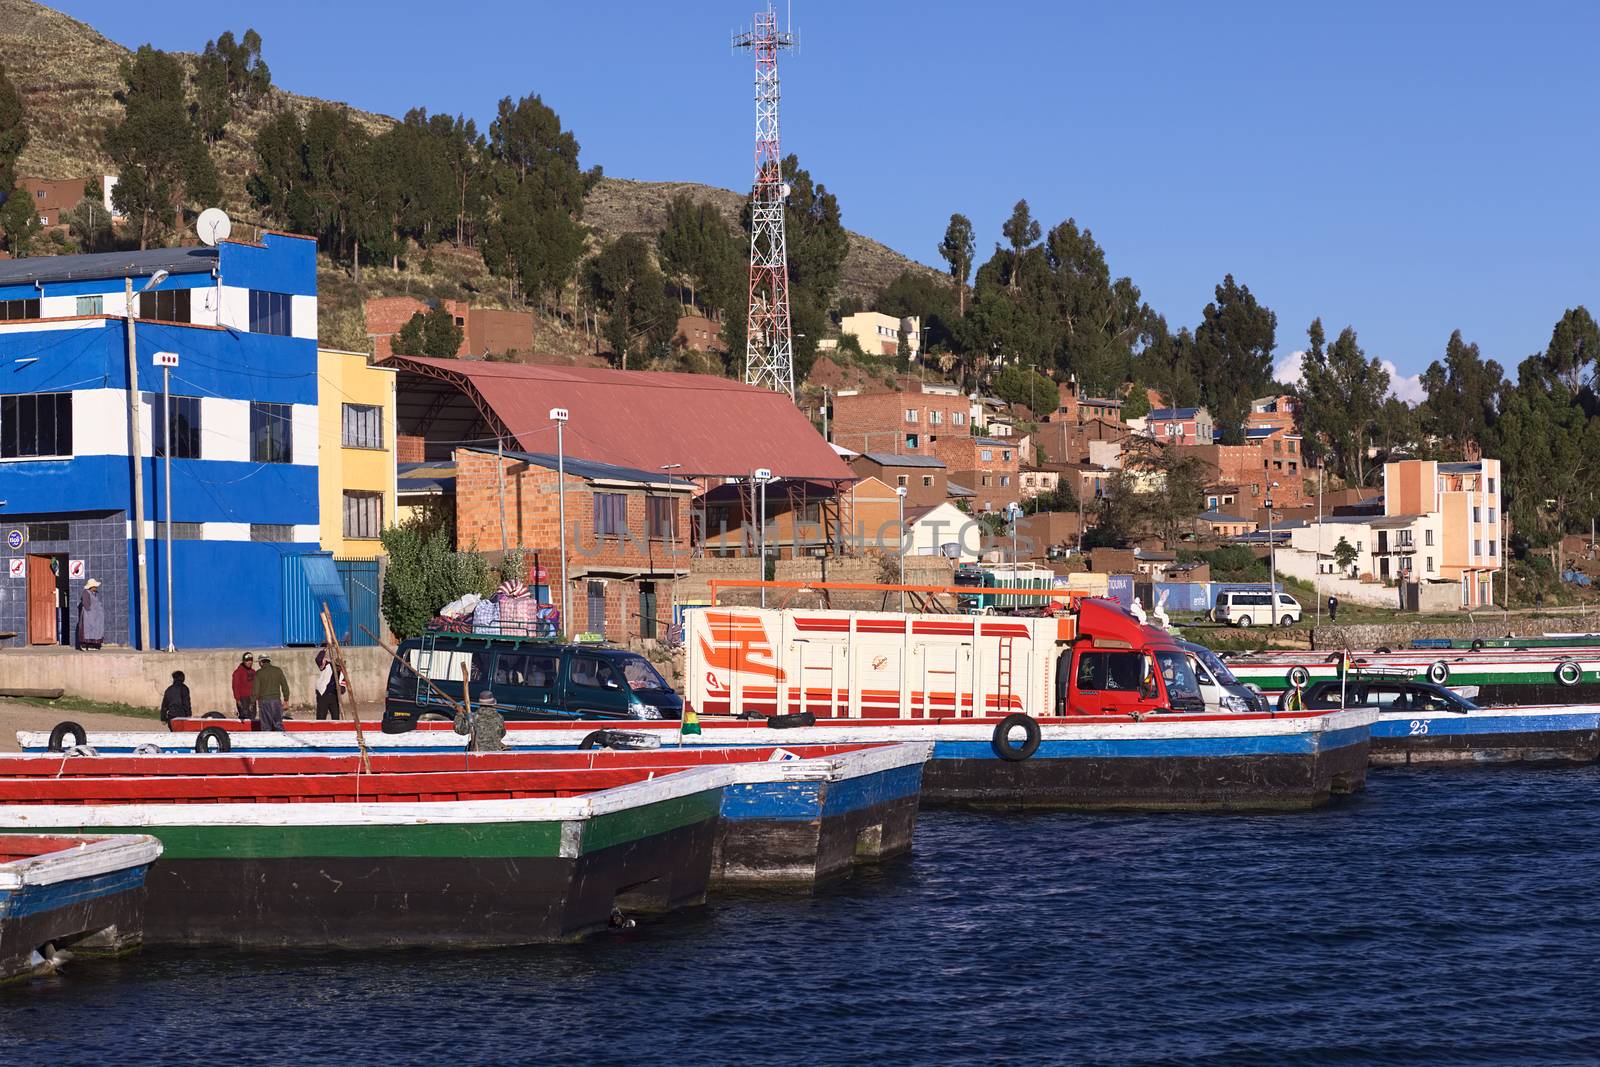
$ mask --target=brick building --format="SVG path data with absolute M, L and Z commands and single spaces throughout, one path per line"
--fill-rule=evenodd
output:
M 1047 416 L 1046 422 L 1076 422 L 1099 418 L 1115 423 L 1121 423 L 1122 400 L 1118 398 L 1095 398 L 1082 395 L 1075 375 L 1064 382 L 1058 383 L 1058 403 L 1055 411 Z
M 491 451 L 460 449 L 455 452 L 456 545 L 465 549 L 488 550 L 522 547 L 538 554 L 550 577 L 551 601 L 564 610 L 569 599 L 573 606 L 567 632 L 596 632 L 614 640 L 663 637 L 669 624 L 674 583 L 689 572 L 690 548 L 685 538 L 692 483 L 650 472 L 566 457 L 564 493 L 558 493 L 558 460 L 554 455 L 506 452 L 503 459 Z M 560 583 L 560 511 L 563 495 L 567 520 L 567 589 Z M 502 535 L 502 492 L 505 522 Z
M 19 184 L 32 201 L 42 226 L 55 226 L 63 223 L 63 217 L 86 198 L 85 189 L 93 185 L 99 188 L 95 201 L 108 215 L 112 215 L 111 191 L 116 183 L 115 177 L 98 176 L 89 178 L 75 178 L 56 180 L 34 177 L 20 178 Z
M 1306 501 L 1303 473 L 1300 468 L 1297 438 L 1278 438 L 1278 451 L 1273 449 L 1273 441 L 1257 441 L 1241 445 L 1211 445 L 1184 446 L 1186 451 L 1199 458 L 1213 469 L 1209 485 L 1233 487 L 1238 507 L 1248 509 L 1262 503 L 1270 490 L 1277 508 L 1297 508 Z M 1292 456 L 1288 450 L 1291 446 L 1295 450 Z
M 834 443 L 857 452 L 926 455 L 939 455 L 934 445 L 941 440 L 971 437 L 970 402 L 956 387 L 921 382 L 914 379 L 900 379 L 896 388 L 871 391 L 843 390 L 834 394 L 830 437 Z
M 671 342 L 672 348 L 719 354 L 728 352 L 728 346 L 721 336 L 722 324 L 704 315 L 688 314 L 679 317 Z
M 943 461 L 931 456 L 911 455 L 897 455 L 890 453 L 867 453 L 848 460 L 852 469 L 863 478 L 875 478 L 892 487 L 903 486 L 907 489 L 907 508 L 933 507 L 949 499 L 947 469 Z
M 1215 442 L 1215 426 L 1211 415 L 1205 407 L 1185 407 L 1181 408 L 1162 408 L 1151 411 L 1146 417 L 1146 434 L 1159 442 L 1181 445 L 1210 444 Z
M 945 463 L 950 481 L 972 491 L 971 505 L 974 512 L 1001 511 L 1009 502 L 1020 501 L 1019 461 L 1014 443 L 992 438 L 947 436 L 931 442 L 934 453 Z
M 533 318 L 531 313 L 497 309 L 471 308 L 463 301 L 443 301 L 439 304 L 451 313 L 457 326 L 463 330 L 463 339 L 457 355 L 479 357 L 512 353 L 530 353 L 533 348 Z M 375 359 L 392 355 L 392 338 L 416 313 L 428 313 L 432 305 L 412 297 L 371 297 L 365 305 L 367 335 L 373 340 Z
M 1125 424 L 1098 417 L 1081 420 L 1054 419 L 1041 424 L 1033 434 L 1033 447 L 1040 462 L 1084 463 L 1090 461 L 1092 442 L 1119 443 L 1127 439 L 1131 431 Z

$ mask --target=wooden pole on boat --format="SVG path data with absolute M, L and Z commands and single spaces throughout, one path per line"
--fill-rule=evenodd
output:
M 381 639 L 364 626 L 360 626 L 363 632 L 367 634 L 375 643 L 379 647 L 392 657 L 401 667 L 420 679 L 443 701 L 458 712 L 466 710 L 454 699 L 450 697 L 426 675 L 420 672 Z
M 332 681 L 336 691 L 342 680 L 348 684 L 349 676 L 345 663 L 342 648 L 337 637 L 328 606 L 325 601 L 321 608 L 320 616 L 334 674 Z M 365 741 L 363 725 L 353 685 L 349 689 L 351 716 L 354 723 L 362 772 L 371 774 L 370 754 Z

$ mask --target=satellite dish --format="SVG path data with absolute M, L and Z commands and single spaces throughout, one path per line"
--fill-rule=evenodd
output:
M 793 191 L 789 182 L 785 182 L 781 186 L 781 197 L 784 199 L 788 199 Z
M 231 220 L 221 209 L 213 207 L 201 212 L 196 222 L 196 231 L 200 240 L 207 246 L 213 246 L 228 238 L 231 232 Z

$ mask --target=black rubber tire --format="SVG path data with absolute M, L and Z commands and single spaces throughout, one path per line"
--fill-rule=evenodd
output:
M 775 729 L 784 729 L 809 726 L 815 725 L 816 717 L 814 713 L 807 712 L 770 716 L 767 721 L 768 727 Z
M 1287 627 L 1293 625 L 1294 621 L 1292 615 L 1284 614 L 1280 620 L 1280 626 Z
M 1436 661 L 1429 666 L 1427 673 L 1428 680 L 1441 686 L 1447 682 L 1450 676 L 1449 665 L 1442 659 Z
M 611 732 L 607 730 L 602 729 L 592 731 L 584 737 L 579 746 L 580 750 L 591 750 L 597 748 L 608 748 L 612 737 Z
M 1297 665 L 1290 668 L 1286 675 L 1286 679 L 1291 686 L 1297 686 L 1304 688 L 1309 681 L 1309 671 L 1303 666 Z
M 1033 756 L 1041 744 L 1042 736 L 1040 726 L 1033 717 L 1024 713 L 1013 713 L 1004 717 L 996 726 L 991 739 L 992 748 L 998 758 L 1010 762 L 1022 762 Z M 1014 746 L 1010 739 L 1011 730 L 1020 725 L 1025 730 L 1025 737 L 1021 746 Z
M 74 721 L 64 721 L 59 723 L 52 729 L 49 739 L 48 751 L 60 753 L 65 751 L 65 736 L 70 733 L 75 739 L 71 748 L 87 744 L 87 733 L 84 727 Z
M 1569 687 L 1577 685 L 1582 679 L 1582 667 L 1575 661 L 1568 659 L 1561 662 L 1556 668 L 1555 675 L 1557 682 L 1563 686 Z M 1568 668 L 1572 669 L 1570 674 L 1566 673 Z
M 1239 628 L 1249 628 L 1252 624 L 1252 617 L 1246 614 L 1236 618 L 1235 625 Z
M 222 712 L 212 711 L 200 716 L 205 719 L 221 719 L 225 718 Z
M 1474 639 L 1471 643 L 1471 651 L 1481 651 L 1485 646 L 1484 641 L 1481 639 Z
M 1380 646 L 1373 651 L 1377 654 L 1390 654 L 1392 651 L 1388 646 Z
M 228 732 L 220 727 L 206 727 L 197 734 L 193 750 L 198 753 L 204 753 L 213 752 L 224 753 L 231 750 L 231 739 Z M 215 748 L 211 746 L 215 741 Z

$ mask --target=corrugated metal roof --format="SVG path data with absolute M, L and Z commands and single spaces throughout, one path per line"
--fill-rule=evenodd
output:
M 218 265 L 218 250 L 213 247 L 184 247 L 66 256 L 43 256 L 0 261 L 0 285 L 8 285 L 103 279 L 119 279 L 152 275 L 160 269 L 172 274 L 208 273 Z
M 1195 407 L 1186 407 L 1182 408 L 1163 408 L 1152 411 L 1146 416 L 1147 420 L 1158 420 L 1189 419 L 1195 417 L 1199 409 Z
M 684 479 L 669 477 L 666 472 L 631 468 L 567 455 L 562 457 L 552 454 L 505 451 L 504 458 L 552 470 L 562 469 L 566 474 L 590 480 L 625 481 L 646 484 L 668 484 L 688 489 L 694 484 Z M 494 449 L 471 448 L 463 450 L 490 455 L 497 454 Z
M 408 373 L 451 376 L 461 388 L 475 390 L 530 454 L 553 454 L 556 435 L 547 413 L 554 406 L 568 409 L 564 448 L 570 456 L 653 473 L 657 481 L 662 463 L 680 464 L 677 474 L 686 477 L 730 477 L 747 475 L 754 469 L 769 468 L 775 476 L 849 482 L 857 478 L 788 396 L 708 375 L 633 371 L 395 356 L 383 362 L 402 371 L 399 386 L 404 401 Z
M 899 454 L 877 453 L 862 453 L 861 458 L 883 466 L 925 467 L 932 468 L 943 468 L 947 465 L 936 457 L 910 454 L 903 455 Z

